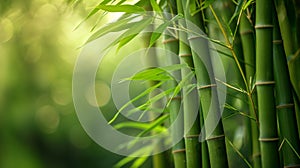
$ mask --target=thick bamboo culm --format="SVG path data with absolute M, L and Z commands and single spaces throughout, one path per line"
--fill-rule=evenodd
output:
M 184 135 L 186 151 L 186 166 L 189 168 L 199 168 L 201 164 L 200 147 L 201 147 L 199 142 L 198 139 L 200 131 L 199 114 L 195 120 L 194 116 L 191 113 L 198 110 L 197 107 L 194 102 L 195 102 L 195 97 L 193 97 L 189 92 L 188 94 L 188 89 L 189 88 L 185 87 L 182 90 L 182 95 L 184 95 L 183 99 L 182 99 L 184 114 L 184 129 L 185 135 Z M 192 55 L 189 46 L 183 41 L 187 39 L 187 34 L 183 31 L 179 31 L 179 39 L 181 39 L 179 43 L 179 51 L 180 63 L 185 64 L 186 64 L 191 68 L 183 68 L 181 71 L 182 78 L 187 77 L 191 70 L 194 66 L 193 64 Z M 177 12 L 180 14 L 184 14 L 181 2 L 181 0 L 177 0 Z M 184 20 L 180 20 L 178 25 L 185 25 L 185 24 Z M 189 128 L 191 124 L 193 124 L 192 125 L 191 129 L 187 129 Z M 189 81 L 186 85 L 191 84 Z
M 287 62 L 283 47 L 283 43 L 280 32 L 279 28 L 279 24 L 276 16 L 272 18 L 274 19 L 273 41 L 273 54 L 274 72 L 274 76 L 276 84 L 275 86 L 276 90 L 276 97 L 279 129 L 281 142 L 281 148 L 283 160 L 284 167 L 300 167 L 300 160 L 297 155 L 296 152 L 299 154 L 300 150 L 298 135 L 297 124 L 295 112 L 295 108 L 294 104 L 293 97 L 288 69 Z
M 166 30 L 163 41 L 164 47 L 167 52 L 165 54 L 165 59 L 164 61 L 169 65 L 179 64 L 179 58 L 174 58 L 173 54 L 178 55 L 179 47 L 179 41 L 178 37 L 173 36 L 167 31 L 172 31 L 176 35 L 175 31 L 170 30 Z M 184 139 L 182 139 L 172 147 L 172 153 L 174 161 L 174 167 L 177 168 L 186 168 L 186 161 L 185 152 L 186 152 L 185 148 Z M 173 123 L 180 114 L 181 98 L 180 94 L 179 94 L 175 96 L 177 97 L 173 97 L 168 108 L 170 115 L 170 122 Z M 166 12 L 166 17 L 170 18 L 170 17 L 174 15 L 174 14 L 170 12 L 176 12 L 176 2 L 173 0 L 170 1 L 170 6 L 166 7 L 163 12 Z M 180 123 L 176 125 L 173 132 L 171 132 L 172 134 L 173 139 L 176 139 L 176 137 L 182 136 L 183 128 L 183 119 Z M 168 81 L 167 84 L 167 88 L 173 88 L 177 85 L 176 81 Z M 172 72 L 172 76 L 173 76 L 179 79 L 181 78 L 179 72 Z
M 273 35 L 272 31 L 273 29 L 272 19 L 273 11 L 273 4 L 272 0 L 257 0 L 256 3 L 256 20 L 255 24 L 256 34 L 256 85 L 258 101 L 259 126 L 260 134 L 259 140 L 260 142 L 261 151 L 262 167 L 265 168 L 273 168 L 280 167 L 280 163 L 278 151 L 278 140 L 276 111 L 275 107 L 274 90 L 273 67 L 273 63 L 272 59 L 273 55 L 272 45 Z
M 197 80 L 197 85 L 199 92 L 200 96 L 200 100 L 203 114 L 203 117 L 207 120 L 208 113 L 211 107 L 213 108 L 210 112 L 214 113 L 214 116 L 220 116 L 220 107 L 218 99 L 216 87 L 216 83 L 210 56 L 208 42 L 205 38 L 198 36 L 193 33 L 188 33 L 189 43 L 191 47 L 194 64 L 195 72 Z M 208 126 L 216 124 L 216 128 L 211 132 L 211 135 L 207 135 L 206 139 L 208 147 L 210 166 L 214 168 L 223 168 L 228 167 L 228 162 L 225 143 L 225 137 L 222 123 L 221 119 L 218 123 L 216 123 L 216 117 L 215 119 L 208 121 L 204 121 L 209 123 Z M 194 27 L 190 24 L 192 23 L 203 30 L 204 30 L 204 26 L 202 12 L 199 12 L 191 17 L 190 9 L 196 6 L 196 1 L 192 0 L 186 1 L 182 0 L 182 4 L 184 8 L 184 15 L 187 21 L 187 29 L 191 30 Z M 198 55 L 198 53 L 202 53 L 204 55 Z M 212 128 L 206 128 L 206 130 L 210 130 Z M 202 34 L 202 32 L 198 32 L 196 33 Z M 196 52 L 197 50 L 202 52 Z

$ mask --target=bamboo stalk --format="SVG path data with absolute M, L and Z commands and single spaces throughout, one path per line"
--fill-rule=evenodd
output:
M 284 52 L 283 45 L 281 37 L 277 18 L 274 17 L 273 43 L 273 49 L 274 75 L 276 83 L 275 87 L 276 89 L 276 93 L 277 105 L 279 128 L 280 132 L 280 136 L 282 143 L 282 149 L 284 165 L 286 167 L 300 167 L 300 160 L 297 156 L 295 152 L 299 153 L 300 153 L 300 149 L 298 136 L 297 123 L 294 108 L 293 97 L 291 89 L 291 86 L 287 64 L 287 61 Z M 288 141 L 292 147 L 288 143 L 284 143 L 284 141 Z M 296 151 L 294 152 L 292 148 Z
M 210 56 L 209 53 L 208 41 L 201 37 L 191 33 L 188 33 L 189 37 L 188 37 L 190 45 L 192 50 L 192 54 L 195 67 L 195 71 L 197 80 L 197 84 L 199 91 L 201 104 L 203 115 L 207 122 L 208 122 L 207 126 L 212 126 L 216 125 L 216 128 L 212 132 L 212 134 L 207 136 L 207 142 L 209 154 L 209 158 L 211 167 L 216 168 L 221 167 L 223 168 L 228 167 L 228 163 L 225 142 L 225 137 L 222 122 L 221 120 L 216 123 L 217 117 L 220 117 L 220 107 L 216 87 L 214 87 L 215 83 L 214 74 Z M 193 23 L 201 29 L 204 30 L 204 24 L 202 19 L 203 17 L 202 13 L 203 11 L 191 16 L 190 9 L 195 9 L 196 5 L 196 1 L 192 0 L 187 1 L 187 2 L 183 0 L 182 3 L 184 7 L 184 12 L 185 18 Z M 207 118 L 209 112 L 214 113 L 215 118 Z M 187 22 L 187 29 L 192 30 L 193 26 Z M 210 128 L 204 128 L 209 132 Z M 198 56 L 197 53 L 201 53 L 203 54 Z M 196 33 L 202 33 L 201 31 Z M 210 107 L 212 109 L 210 112 Z M 202 52 L 195 52 L 200 51 Z
M 250 80 L 254 81 L 253 80 L 255 73 L 255 44 L 254 31 L 250 22 L 245 14 L 243 14 L 241 18 L 240 29 L 241 38 L 243 47 L 243 49 L 245 64 L 246 78 L 248 83 L 250 83 Z M 259 137 L 258 126 L 256 122 L 252 121 L 250 121 L 250 127 L 251 131 L 250 133 L 252 140 L 251 139 L 252 147 L 251 151 L 252 155 L 252 164 L 254 168 L 260 168 L 261 166 L 261 161 L 260 148 L 258 138 Z M 249 99 L 249 103 L 250 115 L 251 117 L 255 118 L 255 105 L 251 103 L 253 102 Z M 256 95 L 250 95 L 255 103 L 256 101 Z
M 164 59 L 169 65 L 178 64 L 180 60 L 175 58 L 170 54 L 174 54 L 178 55 L 179 47 L 179 42 L 178 38 L 175 37 L 170 35 L 167 31 L 164 36 L 164 40 L 163 42 L 165 50 L 167 51 Z M 184 139 L 181 140 L 172 147 L 172 153 L 174 161 L 174 164 L 175 168 L 185 168 L 186 166 L 185 148 Z M 179 93 L 176 97 L 172 98 L 172 99 L 168 108 L 170 113 L 170 122 L 173 123 L 179 115 L 181 103 L 181 98 Z M 171 20 L 170 15 L 171 11 L 176 13 L 176 9 L 173 7 L 176 7 L 175 1 L 169 1 L 169 6 L 164 9 L 166 13 L 165 17 L 169 18 Z M 173 139 L 177 139 L 175 137 L 182 136 L 183 124 L 183 120 L 182 123 L 178 125 L 177 124 L 173 133 L 172 131 L 172 135 Z M 167 88 L 173 88 L 177 85 L 176 81 L 171 81 L 167 82 Z M 180 73 L 174 72 L 172 72 L 172 75 L 177 78 L 180 79 Z M 165 30 L 168 31 L 170 30 Z M 170 96 L 169 99 L 171 98 Z
M 165 152 L 161 152 L 163 153 L 159 153 L 152 156 L 152 163 L 154 168 L 163 168 L 167 166 L 168 165 L 167 156 L 166 158 L 167 153 Z M 149 67 L 157 67 L 158 65 L 157 54 L 155 50 L 149 50 L 145 56 L 144 59 L 146 63 Z M 151 33 L 146 33 L 143 35 L 145 40 L 144 41 L 146 48 L 147 46 L 148 48 L 151 37 Z M 153 151 L 161 151 L 162 145 L 163 145 L 162 142 L 158 142 L 160 143 L 155 144 L 153 148 Z M 159 107 L 160 109 L 160 102 L 153 102 L 155 103 L 151 104 L 152 108 L 155 109 Z M 157 81 L 149 81 L 148 84 L 150 87 L 156 85 L 157 83 Z M 152 9 L 152 7 L 148 3 L 145 7 L 146 10 L 151 11 Z M 146 28 L 151 32 L 154 29 L 153 24 Z M 153 92 L 152 92 L 149 97 L 153 97 L 159 93 Z M 151 134 L 155 134 L 154 130 Z M 150 118 L 153 118 L 150 113 Z
M 297 27 L 298 29 L 299 25 L 295 25 L 296 19 L 289 18 L 288 15 L 289 12 L 294 14 L 294 16 L 298 15 L 297 17 L 299 17 L 299 13 L 298 14 L 294 13 L 292 13 L 296 10 L 292 9 L 286 7 L 287 3 L 287 1 L 279 0 L 274 0 L 278 18 L 280 30 L 283 41 L 284 49 L 286 56 L 288 60 L 288 65 L 291 83 L 293 87 L 294 91 L 294 99 L 297 115 L 296 115 L 298 122 L 298 130 L 300 131 L 300 115 L 298 115 L 300 112 L 300 88 L 298 84 L 298 82 L 300 79 L 300 71 L 298 70 L 298 66 L 300 63 L 300 48 L 299 50 L 300 45 L 299 43 L 300 39 L 298 39 L 299 35 L 299 29 L 297 32 Z M 299 4 L 297 0 L 295 4 L 296 8 Z M 294 8 L 294 4 L 289 1 L 291 4 L 288 6 L 293 6 Z M 300 136 L 300 132 L 299 133 Z
M 187 94 L 187 89 L 185 86 L 182 91 L 182 95 L 184 95 L 183 99 L 184 121 L 185 139 L 186 155 L 187 167 L 190 168 L 199 168 L 200 166 L 201 161 L 200 154 L 200 144 L 198 141 L 199 134 L 200 130 L 199 127 L 200 125 L 199 120 L 199 116 L 195 119 L 190 113 L 194 111 L 197 111 L 199 109 L 193 109 L 198 107 L 195 106 L 195 97 L 191 96 L 191 94 Z M 179 50 L 180 62 L 188 64 L 190 68 L 194 67 L 191 52 L 189 47 L 183 40 L 187 40 L 187 36 L 185 32 L 181 31 L 179 31 L 179 40 L 180 38 L 179 46 Z M 177 10 L 179 14 L 184 14 L 181 1 L 177 0 Z M 191 69 L 183 68 L 181 71 L 182 78 L 186 77 L 189 73 Z M 185 26 L 185 24 L 184 20 L 180 20 L 179 25 Z M 187 129 L 191 123 L 193 125 L 192 126 L 190 130 Z
M 257 0 L 256 3 L 256 22 L 255 26 L 256 32 L 256 73 L 256 83 L 258 102 L 259 117 L 260 129 L 260 141 L 262 165 L 263 168 L 267 168 L 272 167 L 272 168 L 279 167 L 280 165 L 278 153 L 278 142 L 276 113 L 274 101 L 274 92 L 273 87 L 274 83 L 273 78 L 272 51 L 272 27 L 273 29 L 272 20 L 272 4 L 273 4 L 271 0 Z

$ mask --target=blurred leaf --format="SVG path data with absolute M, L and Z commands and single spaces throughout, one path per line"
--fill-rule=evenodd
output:
M 134 17 L 133 17 L 122 20 L 117 21 L 109 24 L 101 28 L 91 35 L 85 44 L 92 41 L 97 39 L 110 32 L 116 32 L 124 30 L 129 28 L 135 25 L 137 23 L 135 22 L 129 22 L 133 19 L 137 17 L 138 16 Z
M 243 4 L 243 10 L 246 10 L 247 9 L 250 4 L 251 6 L 251 3 L 254 3 L 254 0 L 248 0 L 247 4 L 246 2 L 244 6 Z
M 167 95 L 172 94 L 170 93 L 174 92 L 175 88 L 171 88 L 154 96 L 149 99 L 148 101 L 134 109 L 130 110 L 128 113 L 129 115 L 137 111 L 142 110 L 144 111 L 139 118 L 139 120 L 142 118 L 146 111 L 152 110 L 156 110 L 157 112 L 161 112 L 165 109 L 156 109 L 158 108 L 154 109 L 152 107 L 152 103 L 154 103 L 160 100 L 166 96 Z M 156 111 L 151 111 L 154 112 Z
M 143 156 L 145 157 L 140 157 L 134 161 L 134 162 L 131 166 L 131 168 L 135 168 L 139 167 L 147 160 L 149 156 Z
M 137 73 L 133 76 L 129 78 L 125 79 L 126 80 L 143 80 L 148 81 L 152 80 L 157 81 L 163 81 L 172 79 L 168 73 L 162 69 L 160 68 L 150 68 L 152 69 L 147 69 Z
M 157 119 L 153 122 L 151 123 L 149 128 L 143 131 L 136 136 L 139 137 L 140 137 L 148 133 L 153 130 L 153 129 L 161 124 L 167 119 L 169 118 L 169 114 L 166 114 Z
M 134 13 L 143 13 L 145 12 L 144 8 L 140 7 L 141 6 L 131 5 L 107 5 L 99 4 L 95 9 L 96 13 L 99 9 L 110 12 L 117 12 Z
M 133 102 L 134 102 L 138 100 L 144 96 L 148 94 L 163 84 L 163 82 L 161 82 L 147 89 L 143 92 L 131 100 L 121 107 L 111 120 L 107 123 L 110 124 L 115 121 L 118 116 L 120 113 L 122 111 L 129 105 Z
M 160 16 L 162 14 L 162 10 L 159 5 L 156 1 L 157 0 L 150 0 L 151 5 L 153 10 L 156 11 Z
M 145 146 L 145 147 L 138 150 L 131 154 L 134 155 L 145 155 L 150 154 L 153 149 L 153 146 L 151 145 L 147 146 Z M 128 163 L 134 160 L 135 159 L 137 159 L 137 157 L 132 157 L 128 156 L 118 162 L 114 167 L 115 168 L 120 168 L 127 164 Z
M 121 35 L 120 39 L 119 39 L 115 41 L 119 43 L 118 50 L 129 42 L 141 32 L 148 26 L 149 26 L 152 21 L 152 18 L 150 17 L 146 19 L 143 19 L 131 27 L 125 32 Z
M 152 34 L 150 39 L 150 43 L 149 47 L 153 46 L 154 43 L 158 40 L 161 35 L 169 25 L 173 22 L 177 21 L 179 19 L 183 18 L 183 16 L 179 14 L 179 15 L 174 16 L 172 19 L 166 22 L 165 22 L 158 27 Z

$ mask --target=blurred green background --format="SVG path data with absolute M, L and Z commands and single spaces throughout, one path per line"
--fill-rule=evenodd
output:
M 81 50 L 80 46 L 85 42 L 91 33 L 90 31 L 97 21 L 97 17 L 89 19 L 74 30 L 79 23 L 85 18 L 98 1 L 94 0 L 85 1 L 49 0 L 1 0 L 0 5 L 0 168 L 37 168 L 93 167 L 110 167 L 122 158 L 102 148 L 91 140 L 83 130 L 77 118 L 72 101 L 72 74 L 76 59 Z M 109 87 L 104 81 L 100 82 L 95 86 L 106 90 L 109 96 Z M 98 97 L 98 104 L 105 106 L 109 102 L 109 97 L 104 98 Z M 107 17 L 102 19 L 98 26 L 107 21 Z M 103 80 L 108 80 L 107 76 L 100 75 Z

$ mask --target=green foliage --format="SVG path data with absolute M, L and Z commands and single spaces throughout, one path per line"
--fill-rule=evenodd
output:
M 121 107 L 109 122 L 111 124 L 116 121 L 122 111 L 132 103 L 139 101 L 152 93 L 155 89 L 164 88 L 163 92 L 153 95 L 134 109 L 128 112 L 132 114 L 141 110 L 145 111 L 162 112 L 162 115 L 147 125 L 124 121 L 115 125 L 115 128 L 134 128 L 142 131 L 136 136 L 139 137 L 163 131 L 169 126 L 168 118 L 173 117 L 172 111 L 168 111 L 173 99 L 179 95 L 185 98 L 196 88 L 216 82 L 226 87 L 227 100 L 224 106 L 225 110 L 223 120 L 224 124 L 219 123 L 218 128 L 214 131 L 213 136 L 222 137 L 224 133 L 226 138 L 207 140 L 203 143 L 202 148 L 208 143 L 210 166 L 221 167 L 218 163 L 224 160 L 222 167 L 226 167 L 227 158 L 230 167 L 234 165 L 242 165 L 246 167 L 267 167 L 273 164 L 280 165 L 274 161 L 279 155 L 278 151 L 282 152 L 283 160 L 289 156 L 286 151 L 292 151 L 294 156 L 299 156 L 298 145 L 293 145 L 292 139 L 298 138 L 295 122 L 291 129 L 295 129 L 289 140 L 285 137 L 286 133 L 281 121 L 286 121 L 280 111 L 276 116 L 275 101 L 280 99 L 281 92 L 294 92 L 295 94 L 289 96 L 290 100 L 289 104 L 299 104 L 299 85 L 297 85 L 298 74 L 296 70 L 300 51 L 295 45 L 296 35 L 295 10 L 291 9 L 293 2 L 289 0 L 275 2 L 278 15 L 275 19 L 279 20 L 280 30 L 284 40 L 284 48 L 288 60 L 280 61 L 288 66 L 286 76 L 291 76 L 283 81 L 291 81 L 293 88 L 284 86 L 287 91 L 282 88 L 276 90 L 275 96 L 273 86 L 263 86 L 273 81 L 273 75 L 278 76 L 283 75 L 282 71 L 278 72 L 279 67 L 273 71 L 272 64 L 273 55 L 271 43 L 273 39 L 272 34 L 272 15 L 276 16 L 273 7 L 272 1 L 240 0 L 236 1 L 224 0 L 219 1 L 211 0 L 165 1 L 152 0 L 148 1 L 141 0 L 132 5 L 126 4 L 124 0 L 116 2 L 105 0 L 93 8 L 84 21 L 90 18 L 100 11 L 109 12 L 125 12 L 118 20 L 103 27 L 92 33 L 87 42 L 95 40 L 111 32 L 121 32 L 120 36 L 110 44 L 108 48 L 115 47 L 119 50 L 138 37 L 145 35 L 148 30 L 152 31 L 149 37 L 144 39 L 143 43 L 147 44 L 146 48 L 163 45 L 173 51 L 179 51 L 178 55 L 190 55 L 194 57 L 180 57 L 181 64 L 174 64 L 170 66 L 143 70 L 124 80 L 132 81 L 136 80 L 151 83 L 146 89 Z M 223 81 L 219 79 L 206 79 L 207 73 L 202 62 L 198 60 L 195 51 L 199 47 L 203 53 L 214 51 L 218 53 L 225 66 L 227 81 Z M 210 104 L 212 97 L 218 93 L 209 88 L 204 91 L 200 89 L 200 118 L 208 116 L 207 112 L 212 105 L 217 117 L 220 106 L 217 99 Z M 115 166 L 119 167 L 133 161 L 132 167 L 141 166 L 148 157 L 132 158 L 127 156 Z M 174 33 L 165 35 L 171 39 L 186 38 L 186 36 L 196 38 L 188 40 L 188 44 L 183 44 L 182 39 L 173 41 L 175 45 L 161 44 L 160 39 L 168 30 Z M 192 146 L 197 146 L 196 141 L 189 141 L 185 138 L 187 165 L 197 164 L 190 154 Z M 188 113 L 193 107 L 188 100 L 182 100 L 185 122 L 189 122 Z M 209 37 L 193 30 L 182 18 L 188 19 L 206 32 L 209 32 Z M 234 137 L 238 128 L 244 128 L 245 132 L 241 141 L 242 146 L 235 144 Z M 216 61 L 208 56 L 212 64 L 208 66 L 217 74 L 219 69 Z M 169 99 L 164 107 L 157 108 L 153 104 L 161 102 L 166 95 Z M 216 45 L 216 49 L 212 49 L 197 39 L 205 39 Z M 176 81 L 172 75 L 176 71 L 182 74 L 181 81 Z M 283 140 L 280 146 L 273 140 L 277 138 L 277 132 Z M 162 11 L 172 11 L 172 17 L 166 17 Z M 295 157 L 296 162 L 284 163 L 284 166 L 296 164 L 299 158 Z M 190 83 L 196 74 L 196 84 Z M 221 140 L 226 142 L 227 153 L 224 145 L 222 146 Z M 262 166 L 260 160 L 260 151 L 262 151 Z M 287 145 L 282 145 L 287 142 L 291 147 L 287 150 Z M 197 132 L 198 128 L 194 127 L 191 131 Z M 203 122 L 200 127 L 208 121 L 202 118 Z M 208 156 L 207 150 L 202 150 L 206 156 Z M 222 148 L 222 156 L 217 156 L 221 150 Z M 151 14 L 146 12 L 150 10 L 155 12 Z M 205 160 L 205 155 L 199 157 Z M 153 58 L 152 62 L 159 62 Z M 143 153 L 142 149 L 136 152 Z M 175 11 L 174 4 L 178 7 Z M 145 113 L 140 114 L 140 119 Z M 256 10 L 256 16 L 252 15 Z M 145 57 L 150 54 L 146 52 Z M 155 26 L 158 20 L 159 25 Z M 281 83 L 280 79 L 277 83 Z

